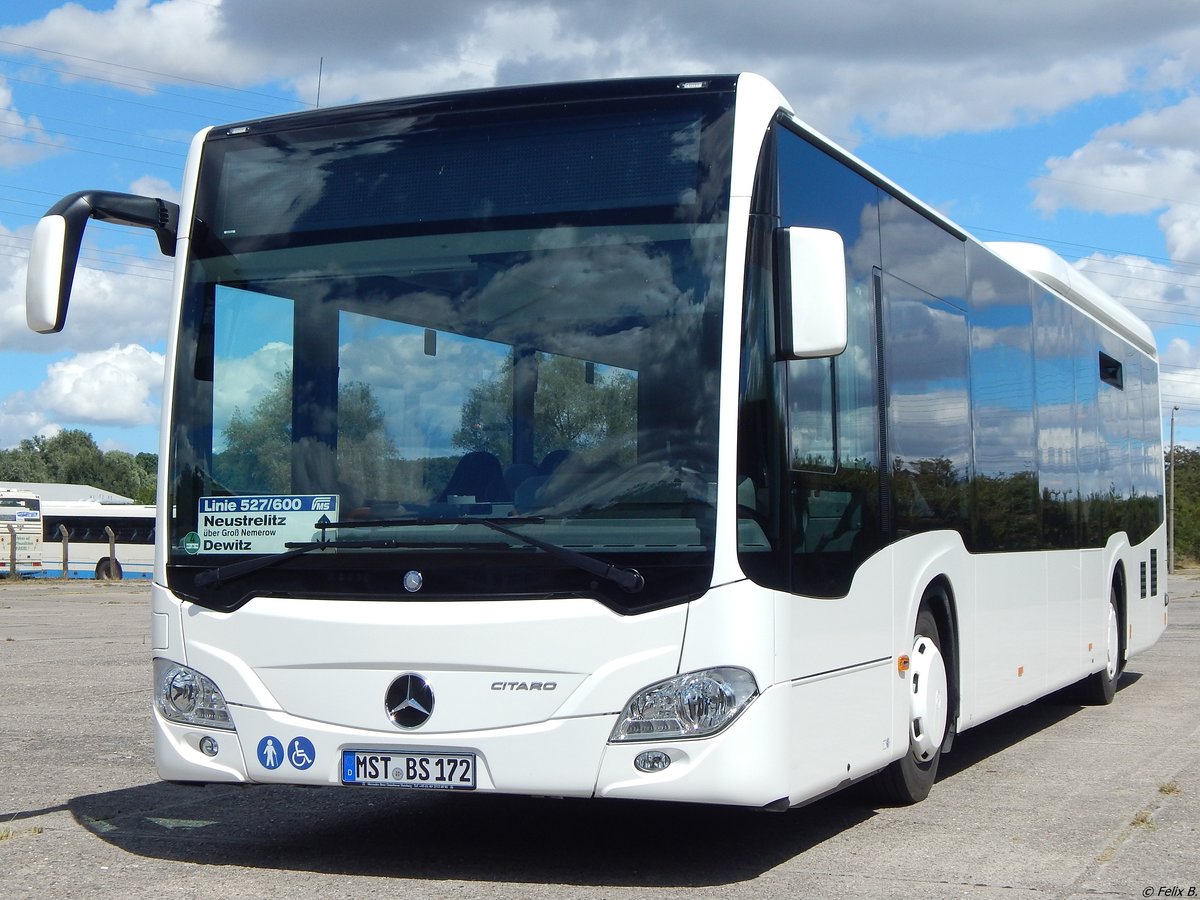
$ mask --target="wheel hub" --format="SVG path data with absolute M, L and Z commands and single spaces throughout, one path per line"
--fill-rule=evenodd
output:
M 1119 625 L 1117 612 L 1114 606 L 1110 603 L 1108 612 L 1106 673 L 1109 679 L 1116 679 L 1119 663 Z
M 948 712 L 947 672 L 943 656 L 930 638 L 919 635 L 915 640 L 910 662 L 910 744 L 916 759 L 924 763 L 933 758 L 941 744 L 946 728 Z

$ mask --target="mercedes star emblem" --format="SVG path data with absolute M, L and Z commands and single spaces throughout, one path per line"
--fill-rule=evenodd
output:
M 385 695 L 385 709 L 390 719 L 401 728 L 416 728 L 424 724 L 431 716 L 434 705 L 433 691 L 423 677 L 414 673 L 406 673 L 396 678 L 389 687 Z

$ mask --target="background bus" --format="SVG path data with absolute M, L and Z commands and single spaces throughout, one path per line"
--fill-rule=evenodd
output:
M 15 544 L 15 573 L 36 574 L 42 570 L 42 523 L 41 500 L 37 494 L 23 491 L 0 490 L 0 576 L 13 575 L 14 549 Z
M 149 579 L 153 573 L 156 508 L 151 505 L 105 504 L 94 501 L 47 501 L 42 508 L 42 572 L 47 577 L 63 577 L 64 528 L 67 554 L 66 576 L 73 578 L 94 578 L 100 580 L 131 578 Z M 111 546 L 106 527 L 113 530 Z

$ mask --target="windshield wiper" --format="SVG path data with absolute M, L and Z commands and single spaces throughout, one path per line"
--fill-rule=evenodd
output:
M 314 551 L 328 549 L 393 549 L 430 546 L 425 542 L 414 544 L 393 539 L 377 539 L 373 540 L 342 540 L 301 543 L 285 543 L 286 550 L 269 555 L 220 566 L 198 573 L 194 582 L 198 587 L 230 581 L 279 564 Z M 448 544 L 440 542 L 436 546 L 443 548 L 450 546 L 463 549 L 477 548 L 480 544 L 467 542 Z
M 540 524 L 546 520 L 539 516 L 498 518 L 447 518 L 441 519 L 419 518 L 389 519 L 317 523 L 323 534 L 326 529 L 345 529 L 375 527 L 402 527 L 416 525 L 481 525 L 527 545 L 540 549 L 555 558 L 598 578 L 610 581 L 630 593 L 640 592 L 645 584 L 644 578 L 636 569 L 619 567 L 583 553 L 529 536 L 512 529 L 511 525 Z
M 489 518 L 422 518 L 362 520 L 315 523 L 323 535 L 327 529 L 342 529 L 445 525 L 481 525 L 527 545 L 532 546 L 595 577 L 610 581 L 630 593 L 638 593 L 644 586 L 644 578 L 636 569 L 618 567 L 582 553 L 523 534 L 507 526 L 515 524 L 541 524 L 545 518 L 534 517 L 511 517 L 501 521 Z M 393 539 L 349 540 L 319 541 L 297 544 L 288 543 L 284 551 L 206 570 L 196 575 L 195 584 L 202 587 L 227 582 L 282 563 L 313 551 L 328 549 L 398 549 L 402 547 L 429 546 L 425 543 L 411 544 Z M 465 542 L 455 545 L 464 548 L 478 548 L 478 542 Z M 448 545 L 440 541 L 437 546 L 443 548 Z

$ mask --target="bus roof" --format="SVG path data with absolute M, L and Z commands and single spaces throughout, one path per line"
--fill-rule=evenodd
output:
M 65 501 L 73 502 L 84 500 L 91 500 L 108 504 L 134 504 L 134 499 L 91 485 L 76 484 L 18 482 L 0 481 L 0 491 L 29 492 L 38 495 L 42 500 Z
M 1060 294 L 1129 340 L 1153 358 L 1157 355 L 1153 332 L 1144 322 L 1064 259 L 1050 249 L 1037 244 L 1016 242 L 989 242 L 984 245 L 1009 264 L 1021 270 L 1040 283 Z

